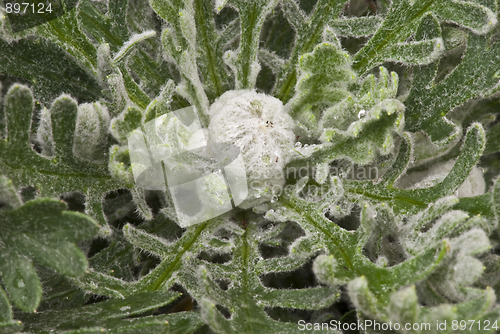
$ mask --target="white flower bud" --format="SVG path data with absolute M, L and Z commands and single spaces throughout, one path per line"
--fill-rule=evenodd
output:
M 237 90 L 226 92 L 216 100 L 210 108 L 209 140 L 213 143 L 232 143 L 239 147 L 246 169 L 248 184 L 248 197 L 239 207 L 248 208 L 271 200 L 274 196 L 278 195 L 285 181 L 283 168 L 289 160 L 289 154 L 294 147 L 295 137 L 293 130 L 294 122 L 284 109 L 282 102 L 274 97 L 248 90 Z

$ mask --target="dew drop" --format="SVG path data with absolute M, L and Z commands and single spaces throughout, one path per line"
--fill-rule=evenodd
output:
M 295 148 L 301 148 L 302 147 L 302 143 L 300 142 L 296 142 L 295 144 Z
M 182 51 L 182 47 L 181 46 L 177 46 L 176 49 L 179 53 L 180 52 Z
M 362 109 L 363 110 L 359 111 L 358 116 L 357 114 L 358 119 L 359 119 L 363 118 L 366 114 L 366 110 Z

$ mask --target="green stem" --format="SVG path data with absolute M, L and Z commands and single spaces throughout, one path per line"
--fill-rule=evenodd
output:
M 251 7 L 251 8 L 243 12 L 240 12 L 241 38 L 240 45 L 240 52 L 237 60 L 239 67 L 237 74 L 237 84 L 239 89 L 247 89 L 251 88 L 252 84 L 250 80 L 251 67 L 255 62 L 257 58 L 257 53 L 259 38 L 259 33 L 263 23 L 258 24 L 259 12 L 257 1 L 253 1 Z
M 197 30 L 201 36 L 202 46 L 205 51 L 206 63 L 208 66 L 208 71 L 211 85 L 214 89 L 216 96 L 222 95 L 223 91 L 221 80 L 217 67 L 215 44 L 209 33 L 209 29 L 214 31 L 215 27 L 211 24 L 206 21 L 205 16 L 210 7 L 210 3 L 203 0 L 196 0 L 194 1 L 196 17 L 198 21 L 197 26 L 202 28 Z
M 196 242 L 209 223 L 209 221 L 197 225 L 195 229 L 191 229 L 181 238 L 184 239 L 178 243 L 182 245 L 176 254 L 175 258 L 170 263 L 166 260 L 162 261 L 149 275 L 145 276 L 144 280 L 147 281 L 151 279 L 151 277 L 158 277 L 151 281 L 141 285 L 139 291 L 156 291 L 161 289 L 164 284 L 180 266 L 182 263 L 182 259 L 185 253 L 192 248 L 192 247 Z M 155 275 L 159 273 L 159 276 Z

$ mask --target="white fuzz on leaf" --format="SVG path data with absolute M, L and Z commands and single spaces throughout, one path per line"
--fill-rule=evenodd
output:
M 412 172 L 402 177 L 399 181 L 399 186 L 406 187 L 410 186 L 415 189 L 432 186 L 440 182 L 448 175 L 455 163 L 454 159 L 446 162 L 436 164 L 426 171 Z M 485 193 L 486 189 L 486 185 L 482 170 L 478 167 L 474 167 L 467 178 L 458 189 L 456 193 L 457 197 L 468 197 L 481 195 Z

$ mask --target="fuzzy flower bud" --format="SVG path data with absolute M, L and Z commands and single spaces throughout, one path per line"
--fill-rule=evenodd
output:
M 248 197 L 239 207 L 248 208 L 268 201 L 278 195 L 285 181 L 283 169 L 289 159 L 289 154 L 294 147 L 295 137 L 293 130 L 294 122 L 284 109 L 282 102 L 274 97 L 248 90 L 227 91 L 215 101 L 209 110 L 210 122 L 208 129 L 209 140 L 215 143 L 232 143 L 239 147 L 246 169 L 248 184 Z

